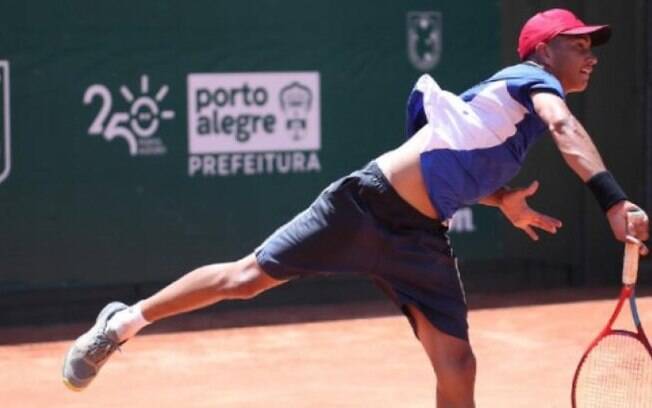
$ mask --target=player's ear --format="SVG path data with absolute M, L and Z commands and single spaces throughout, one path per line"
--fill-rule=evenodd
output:
M 544 64 L 548 62 L 551 57 L 551 52 L 550 47 L 547 43 L 543 42 L 539 42 L 535 47 L 535 54 L 538 60 Z

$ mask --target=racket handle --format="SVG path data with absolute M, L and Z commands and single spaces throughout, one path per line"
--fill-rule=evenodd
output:
M 622 283 L 626 285 L 634 285 L 637 280 L 639 257 L 639 245 L 634 243 L 626 242 L 625 245 L 625 251 L 623 263 Z
M 625 251 L 623 263 L 622 283 L 626 285 L 634 285 L 637 280 L 639 257 L 639 244 L 627 241 L 625 242 Z M 628 226 L 633 219 L 640 217 L 646 217 L 646 214 L 640 210 L 634 210 L 628 212 L 626 216 L 626 221 Z

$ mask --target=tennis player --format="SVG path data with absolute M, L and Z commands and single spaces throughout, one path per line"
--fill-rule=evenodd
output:
M 562 226 L 561 221 L 531 209 L 526 201 L 539 189 L 536 181 L 525 188 L 510 189 L 505 185 L 517 174 L 530 147 L 548 130 L 567 164 L 597 197 L 617 240 L 648 240 L 647 215 L 630 226 L 630 236 L 626 237 L 626 212 L 640 208 L 628 200 L 612 174 L 608 172 L 588 133 L 567 108 L 565 95 L 585 90 L 597 60 L 591 48 L 608 42 L 611 28 L 604 25 L 586 25 L 568 10 L 555 9 L 536 14 L 521 29 L 518 52 L 522 62 L 504 69 L 458 96 L 441 89 L 431 77 L 425 74 L 418 81 L 408 100 L 407 142 L 371 161 L 367 166 L 329 185 L 308 208 L 268 237 L 254 252 L 236 261 L 206 265 L 188 273 L 154 295 L 130 306 L 114 301 L 101 311 L 94 326 L 74 342 L 64 360 L 63 381 L 75 390 L 86 388 L 115 349 L 152 322 L 228 299 L 246 299 L 295 278 L 332 273 L 366 275 L 377 281 L 406 314 L 435 371 L 437 407 L 473 407 L 476 362 L 469 343 L 466 301 L 456 261 L 447 238 L 448 221 L 459 207 L 477 203 L 498 207 L 511 223 L 537 241 L 536 228 L 553 234 Z M 647 253 L 647 248 L 641 245 L 641 254 Z

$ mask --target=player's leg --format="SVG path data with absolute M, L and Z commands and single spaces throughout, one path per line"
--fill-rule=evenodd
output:
M 427 354 L 435 372 L 437 381 L 436 392 L 438 408 L 461 408 L 474 407 L 474 387 L 476 368 L 476 363 L 469 342 L 444 333 L 432 325 L 429 321 L 415 306 L 407 306 L 414 321 L 417 334 L 422 345 Z
M 444 224 L 423 214 L 400 196 L 382 173 L 375 172 L 376 189 L 362 191 L 363 195 L 370 198 L 365 204 L 374 215 L 374 225 L 378 230 L 382 240 L 372 272 L 373 279 L 408 316 L 433 366 L 437 379 L 437 398 L 439 407 L 472 407 L 475 363 L 467 338 L 467 307 L 457 265 L 446 234 L 447 228 Z
M 366 207 L 361 205 L 360 184 L 367 181 L 364 171 L 353 173 L 328 186 L 310 206 L 267 238 L 257 249 L 255 253 L 236 262 L 206 266 L 189 273 L 151 297 L 142 301 L 131 307 L 115 302 L 108 305 L 99 315 L 95 326 L 76 341 L 67 356 L 64 365 L 64 381 L 74 389 L 80 389 L 88 385 L 101 366 L 121 342 L 132 336 L 149 322 L 202 307 L 224 299 L 249 298 L 265 290 L 283 283 L 285 279 L 333 272 L 346 273 L 369 271 L 376 262 L 380 239 L 374 228 L 374 222 Z
M 256 261 L 255 255 L 252 254 L 236 262 L 213 264 L 204 266 L 192 271 L 140 303 L 143 317 L 148 321 L 153 322 L 167 317 L 201 308 L 226 299 L 246 299 L 251 298 L 264 291 L 285 282 L 273 278 L 263 271 Z
M 74 342 L 66 356 L 63 369 L 64 383 L 74 390 L 80 390 L 86 387 L 97 374 L 100 368 L 117 348 L 149 323 L 163 318 L 201 308 L 225 299 L 241 299 L 250 298 L 266 290 L 285 282 L 273 278 L 263 271 L 253 254 L 235 262 L 208 265 L 190 272 L 152 296 L 130 307 L 118 302 L 109 303 L 100 313 L 94 326 Z

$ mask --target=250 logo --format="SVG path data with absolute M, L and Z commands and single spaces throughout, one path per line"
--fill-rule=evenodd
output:
M 161 110 L 160 105 L 168 94 L 170 88 L 166 85 L 162 85 L 153 96 L 150 96 L 149 76 L 142 74 L 140 84 L 140 94 L 136 95 L 125 85 L 120 86 L 119 92 L 129 106 L 127 111 L 113 111 L 113 96 L 111 92 L 105 85 L 95 84 L 88 87 L 83 95 L 83 104 L 88 105 L 93 104 L 95 100 L 99 100 L 100 104 L 99 109 L 88 129 L 88 135 L 101 135 L 105 140 L 110 141 L 119 138 L 126 141 L 131 156 L 142 155 L 161 155 L 166 153 L 166 148 L 161 139 L 155 136 L 162 120 L 169 120 L 175 118 L 175 112 L 171 110 Z

